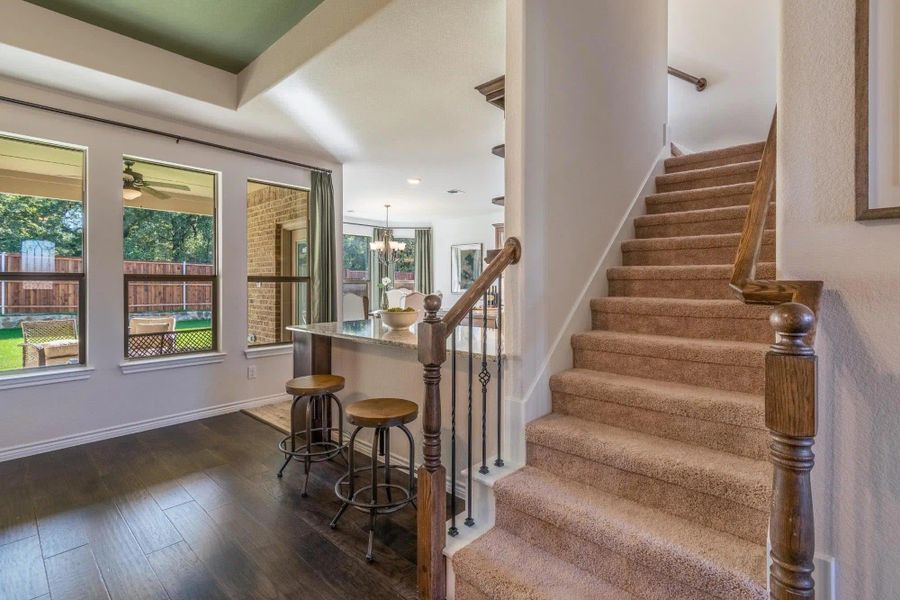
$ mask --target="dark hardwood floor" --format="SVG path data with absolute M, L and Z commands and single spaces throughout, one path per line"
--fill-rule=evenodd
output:
M 349 510 L 335 531 L 328 524 L 339 507 L 332 484 L 343 471 L 343 463 L 321 463 L 313 466 L 308 499 L 301 498 L 302 464 L 292 463 L 281 480 L 274 477 L 283 457 L 274 447 L 281 434 L 245 415 L 234 413 L 0 464 L 0 596 L 1 600 L 68 599 L 301 599 L 318 600 L 358 598 L 377 599 L 415 598 L 415 510 L 411 507 L 378 520 L 375 564 L 366 564 L 367 515 Z

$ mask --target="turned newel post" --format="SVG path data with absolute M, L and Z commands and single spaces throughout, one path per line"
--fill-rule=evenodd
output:
M 440 395 L 441 365 L 445 362 L 447 338 L 445 324 L 436 316 L 441 307 L 441 298 L 435 295 L 428 295 L 424 302 L 426 315 L 424 321 L 418 325 L 418 357 L 424 368 L 425 391 L 422 414 L 423 444 L 423 464 L 418 470 L 417 492 L 418 496 L 417 517 L 417 581 L 419 598 L 426 600 L 444 600 L 446 593 L 446 578 L 443 559 L 445 540 L 446 502 L 446 469 L 441 463 L 441 402 Z
M 813 446 L 817 423 L 816 408 L 816 356 L 805 340 L 816 324 L 813 312 L 803 304 L 786 303 L 777 307 L 769 318 L 778 339 L 766 356 L 765 420 L 771 435 L 770 451 L 774 469 L 772 507 L 770 522 L 771 563 L 770 572 L 770 598 L 777 600 L 815 599 L 814 583 L 812 579 L 814 551 L 814 524 L 810 475 L 814 462 Z

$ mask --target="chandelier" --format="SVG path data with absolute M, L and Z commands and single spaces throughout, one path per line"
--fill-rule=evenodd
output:
M 392 231 L 389 226 L 389 210 L 391 205 L 387 204 L 385 206 L 386 211 L 385 230 L 382 239 L 374 241 L 370 243 L 370 248 L 376 255 L 380 263 L 387 267 L 394 265 L 397 261 L 396 252 L 402 252 L 406 247 L 406 243 L 394 240 Z

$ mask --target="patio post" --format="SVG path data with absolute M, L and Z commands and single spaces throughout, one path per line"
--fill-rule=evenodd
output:
M 187 300 L 186 302 L 187 294 L 187 283 L 185 280 L 182 285 L 183 307 L 183 311 L 187 311 Z M 183 260 L 182 267 L 182 274 L 185 275 L 187 274 L 187 270 L 186 265 L 187 265 L 186 260 Z
M 6 299 L 7 285 L 5 280 L 0 281 L 0 315 L 6 315 Z M 5 272 L 7 267 L 7 252 L 0 252 L 0 273 Z

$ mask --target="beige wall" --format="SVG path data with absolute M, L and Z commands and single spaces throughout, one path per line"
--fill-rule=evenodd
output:
M 779 81 L 778 250 L 780 278 L 818 278 L 826 282 L 816 347 L 820 357 L 820 417 L 814 485 L 818 551 L 836 556 L 837 599 L 886 600 L 900 597 L 900 259 L 900 220 L 863 223 L 854 221 L 854 0 L 783 0 L 781 11 L 782 27 Z
M 598 265 L 661 150 L 666 112 L 666 30 L 667 2 L 663 0 L 573 0 L 552 3 L 540 0 L 510 0 L 507 10 L 506 143 L 506 234 L 520 237 L 523 245 L 523 261 L 510 271 L 507 299 L 510 305 L 509 340 L 514 358 L 510 363 L 514 385 L 510 385 L 513 433 L 525 422 L 549 411 L 549 392 L 545 379 L 558 362 L 548 363 L 550 355 L 559 356 L 558 364 L 571 366 L 571 351 L 567 341 L 557 344 L 568 327 L 589 328 L 590 311 L 571 312 L 595 278 Z
M 249 275 L 269 275 L 292 276 L 291 265 L 282 265 L 282 226 L 286 223 L 300 221 L 304 222 L 297 229 L 301 238 L 308 239 L 308 191 L 278 186 L 252 184 L 247 196 L 247 266 Z M 255 336 L 254 345 L 270 344 L 285 341 L 284 327 L 290 324 L 283 322 L 282 313 L 283 288 L 288 286 L 282 284 L 262 283 L 248 285 L 248 336 Z

